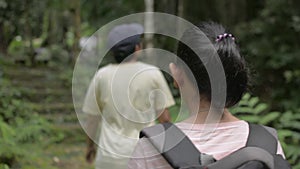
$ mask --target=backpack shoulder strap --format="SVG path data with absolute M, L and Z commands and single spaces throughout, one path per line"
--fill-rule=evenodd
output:
M 276 137 L 272 134 L 274 134 L 273 129 L 269 127 L 267 129 L 265 126 L 249 123 L 249 132 L 248 139 L 246 145 L 246 147 L 258 147 L 263 149 L 267 151 L 272 154 L 276 154 L 277 150 L 277 145 L 278 143 Z
M 272 169 L 276 168 L 278 162 L 273 159 L 277 151 L 277 141 L 276 134 L 276 130 L 272 128 L 256 124 L 248 123 L 249 127 L 249 133 L 247 141 L 246 146 L 234 152 L 220 160 L 208 166 L 209 169 L 216 169 L 220 168 L 227 169 L 237 168 L 242 169 L 251 168 L 260 166 L 261 168 L 265 168 L 264 165 Z M 280 163 L 287 163 L 284 161 L 282 162 L 283 158 Z
M 189 139 L 181 130 L 171 123 L 163 123 L 154 126 L 143 129 L 140 134 L 140 138 L 144 137 L 148 138 L 153 145 L 163 156 L 169 163 L 173 168 L 183 168 L 187 166 L 197 166 L 201 165 L 201 154 L 199 151 Z

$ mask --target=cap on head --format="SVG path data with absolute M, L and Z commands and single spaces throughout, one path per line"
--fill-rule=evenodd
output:
M 143 26 L 137 23 L 133 23 L 129 24 L 124 24 L 116 26 L 110 31 L 108 35 L 108 39 L 107 44 L 109 48 L 113 48 L 112 47 L 128 43 L 129 44 L 136 44 L 140 42 L 140 37 L 144 30 Z
M 135 46 L 140 43 L 141 39 L 141 35 L 144 31 L 144 29 L 142 25 L 136 23 L 133 23 L 129 24 L 124 24 L 116 26 L 109 32 L 107 40 L 107 44 L 108 48 L 112 51 L 115 58 L 117 62 L 121 62 L 135 51 Z

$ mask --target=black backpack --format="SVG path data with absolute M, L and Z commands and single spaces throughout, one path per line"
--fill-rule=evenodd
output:
M 200 152 L 183 132 L 171 123 L 163 123 L 143 129 L 140 133 L 140 138 L 146 137 L 168 162 L 174 169 L 290 169 L 291 167 L 285 159 L 281 155 L 277 155 L 277 145 L 276 132 L 273 128 L 249 123 L 249 136 L 245 147 L 238 150 L 218 161 L 217 161 L 211 156 Z

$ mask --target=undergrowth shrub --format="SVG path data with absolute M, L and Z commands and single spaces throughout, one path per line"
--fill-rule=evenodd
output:
M 6 79 L 1 79 L 0 96 L 0 141 L 0 165 L 5 168 L 6 167 L 12 166 L 17 163 L 17 159 L 24 156 L 29 152 L 22 148 L 27 143 L 34 143 L 42 141 L 47 134 L 49 134 L 50 124 L 44 119 L 31 109 L 30 105 L 22 99 L 22 95 L 19 90 L 12 87 L 10 81 Z
M 265 103 L 261 102 L 258 97 L 251 97 L 250 94 L 245 94 L 241 101 L 240 101 L 238 105 L 231 109 L 232 113 L 240 118 L 249 122 L 270 126 L 276 128 L 278 133 L 278 137 L 281 143 L 286 156 L 289 162 L 293 167 L 293 169 L 300 169 L 300 153 L 299 149 L 300 141 L 300 111 L 293 111 L 289 110 L 284 112 L 275 111 L 271 111 L 269 106 Z

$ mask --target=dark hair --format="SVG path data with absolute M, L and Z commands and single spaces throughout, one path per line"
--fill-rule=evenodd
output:
M 178 43 L 177 54 L 180 59 L 188 66 L 192 73 L 195 78 L 200 95 L 211 101 L 211 86 L 209 76 L 205 67 L 209 65 L 214 65 L 215 61 L 213 57 L 217 56 L 221 60 L 226 78 L 227 87 L 226 92 L 226 98 L 225 107 L 231 107 L 240 101 L 241 98 L 246 91 L 248 87 L 248 78 L 249 80 L 248 70 L 244 58 L 240 54 L 235 38 L 232 36 L 224 36 L 222 39 L 218 38 L 219 35 L 227 35 L 224 33 L 228 33 L 222 25 L 212 22 L 203 22 L 197 26 L 200 30 L 193 28 L 189 29 L 185 31 L 180 42 Z M 185 42 L 188 42 L 189 45 L 186 45 Z M 199 52 L 201 56 L 198 56 Z
M 126 38 L 115 45 L 111 48 L 111 51 L 116 61 L 116 62 L 120 63 L 124 60 L 127 59 L 125 60 L 129 59 L 128 56 L 129 56 L 135 52 L 135 49 L 136 45 L 139 45 L 140 39 L 140 35 L 137 35 Z

